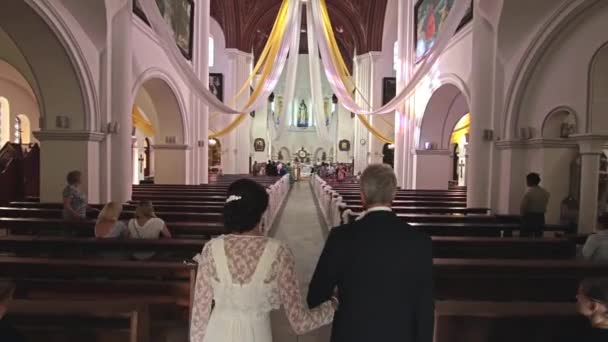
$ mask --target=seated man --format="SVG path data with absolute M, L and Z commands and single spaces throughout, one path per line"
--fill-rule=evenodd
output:
M 526 178 L 528 189 L 521 202 L 521 212 L 522 222 L 520 235 L 523 237 L 542 237 L 543 235 L 545 223 L 545 215 L 547 208 L 550 195 L 546 190 L 539 186 L 541 179 L 537 173 L 529 173 Z
M 5 317 L 10 302 L 12 298 L 14 292 L 15 286 L 12 282 L 4 281 L 0 281 L 0 341 L 7 342 L 24 342 L 25 340 L 23 336 L 9 323 Z
M 583 257 L 588 260 L 600 263 L 608 263 L 608 214 L 603 214 L 598 220 L 598 232 L 589 236 L 586 241 L 583 247 L 582 252 Z

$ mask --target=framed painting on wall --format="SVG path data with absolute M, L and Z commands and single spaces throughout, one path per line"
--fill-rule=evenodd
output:
M 265 150 L 265 140 L 261 138 L 258 138 L 254 140 L 254 148 L 255 152 L 264 152 Z
M 209 90 L 221 101 L 223 101 L 223 74 L 219 73 L 210 73 L 209 76 Z
M 346 151 L 350 151 L 350 141 L 346 140 L 341 140 L 338 145 L 339 149 L 339 150 L 344 152 Z
M 448 15 L 454 4 L 455 0 L 419 0 L 415 8 L 415 37 L 416 59 L 417 62 L 422 59 L 433 45 Z M 459 26 L 459 30 L 465 25 L 473 19 L 473 1 L 471 0 L 470 7 Z
M 194 0 L 155 0 L 165 20 L 169 25 L 174 33 L 175 40 L 183 55 L 190 60 L 192 59 L 193 48 L 194 16 Z M 138 0 L 133 0 L 133 10 L 136 15 L 149 25 L 149 22 L 144 13 Z
M 383 88 L 382 101 L 382 105 L 385 105 L 393 99 L 396 95 L 396 78 L 394 77 L 385 77 L 387 78 L 383 78 Z

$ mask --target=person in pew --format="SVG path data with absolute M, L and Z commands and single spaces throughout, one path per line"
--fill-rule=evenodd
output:
M 136 239 L 157 239 L 161 236 L 165 238 L 172 238 L 171 234 L 165 222 L 161 218 L 156 217 L 152 203 L 149 201 L 145 200 L 138 203 L 135 212 L 135 218 L 130 220 L 127 227 L 128 231 L 128 237 Z M 144 260 L 152 258 L 156 253 L 150 252 L 139 252 L 133 254 L 133 257 L 138 260 Z
M 95 211 L 95 209 L 88 207 L 86 195 L 80 190 L 82 173 L 79 171 L 72 171 L 68 173 L 66 178 L 67 184 L 62 193 L 63 203 L 63 208 L 62 215 L 65 220 L 81 220 L 86 218 L 87 209 Z
M 332 229 L 324 247 L 309 287 L 308 304 L 313 308 L 327 301 L 337 289 L 340 308 L 336 313 L 333 325 L 331 342 L 399 341 L 406 342 L 432 342 L 434 330 L 433 267 L 431 238 L 409 227 L 390 208 L 397 191 L 397 180 L 392 168 L 387 165 L 375 164 L 365 169 L 361 176 L 361 198 L 366 210 L 360 220 Z
M 537 173 L 529 173 L 526 178 L 527 185 L 529 189 L 524 196 L 521 203 L 520 212 L 522 221 L 521 225 L 520 236 L 525 237 L 542 237 L 544 232 L 545 220 L 545 216 L 550 196 L 549 192 L 544 189 L 540 186 L 541 178 Z
M 292 251 L 284 244 L 277 240 L 265 237 L 260 230 L 262 218 L 268 207 L 269 197 L 264 187 L 251 180 L 240 179 L 229 186 L 223 214 L 224 226 L 231 234 L 216 238 L 205 244 L 202 253 L 194 258 L 198 263 L 198 267 L 190 329 L 190 342 L 272 342 L 270 312 L 283 306 L 292 327 L 297 334 L 303 334 L 331 322 L 338 303 L 329 298 L 316 309 L 310 310 L 304 305 L 295 271 L 295 263 Z
M 15 286 L 12 282 L 4 281 L 0 281 L 0 341 L 5 342 L 24 342 L 25 338 L 17 331 L 5 317 L 9 306 L 12 299 L 15 288 Z
M 598 231 L 594 234 L 590 235 L 587 239 L 583 247 L 582 251 L 582 255 L 584 259 L 600 263 L 608 263 L 608 213 L 605 213 L 599 217 L 598 222 Z
M 127 236 L 127 228 L 124 222 L 119 220 L 123 207 L 121 204 L 114 202 L 109 202 L 104 207 L 99 214 L 96 223 L 94 230 L 95 232 L 95 237 L 100 238 L 117 238 Z
M 580 284 L 577 296 L 577 305 L 580 313 L 589 319 L 592 327 L 579 341 L 584 342 L 604 342 L 608 341 L 608 278 L 596 278 L 594 279 L 586 279 Z

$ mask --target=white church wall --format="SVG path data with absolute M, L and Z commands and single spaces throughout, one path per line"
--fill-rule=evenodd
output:
M 452 161 L 449 150 L 433 150 L 435 151 L 417 150 L 414 159 L 415 166 L 414 167 L 415 173 L 414 182 L 416 189 L 447 189 L 452 167 L 451 163 Z
M 606 22 L 608 22 L 608 3 L 604 4 L 586 12 L 583 20 L 578 20 L 561 34 L 557 40 L 548 48 L 534 69 L 531 77 L 524 91 L 521 106 L 514 114 L 516 134 L 518 129 L 522 127 L 533 127 L 535 136 L 539 136 L 545 116 L 556 108 L 562 106 L 567 106 L 573 109 L 579 118 L 579 132 L 585 131 L 586 116 L 588 103 L 589 71 L 590 63 L 593 56 L 600 47 L 608 41 L 608 35 L 606 31 Z M 608 128 L 608 117 L 602 116 L 606 119 L 600 122 L 595 122 L 594 126 Z M 592 127 L 587 127 L 588 131 Z

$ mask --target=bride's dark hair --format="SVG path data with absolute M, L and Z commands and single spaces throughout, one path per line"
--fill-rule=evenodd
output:
M 269 196 L 266 190 L 263 186 L 252 180 L 248 179 L 241 179 L 232 183 L 229 187 L 227 193 L 227 201 L 223 210 L 224 227 L 230 232 L 240 233 L 249 231 L 255 228 L 260 221 L 268 206 L 269 200 Z

